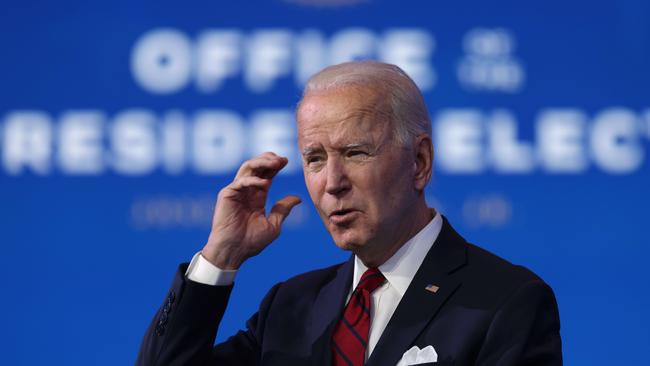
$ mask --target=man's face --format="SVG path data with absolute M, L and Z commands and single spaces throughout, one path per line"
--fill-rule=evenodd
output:
M 411 149 L 400 146 L 395 140 L 386 96 L 361 87 L 345 87 L 334 90 L 309 93 L 303 100 L 297 114 L 298 126 L 298 144 L 302 154 L 305 180 L 310 195 L 327 229 L 339 247 L 360 254 L 380 251 L 402 238 L 402 234 L 409 230 L 409 209 L 414 203 L 418 193 L 414 186 L 415 156 Z

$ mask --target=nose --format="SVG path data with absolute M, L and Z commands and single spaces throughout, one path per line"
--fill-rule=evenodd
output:
M 326 178 L 327 180 L 325 189 L 328 194 L 336 196 L 341 196 L 351 189 L 351 183 L 347 174 L 344 162 L 339 159 L 334 157 L 330 157 L 327 162 L 326 171 Z

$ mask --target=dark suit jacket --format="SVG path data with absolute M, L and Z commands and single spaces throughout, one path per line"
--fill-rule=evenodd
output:
M 438 365 L 562 365 L 559 316 L 555 297 L 550 287 L 526 268 L 514 265 L 478 247 L 468 243 L 444 220 L 440 234 L 416 274 L 366 364 L 371 366 L 396 365 L 405 351 L 415 345 L 421 348 L 431 345 L 438 351 Z M 142 365 L 331 365 L 330 340 L 333 328 L 341 313 L 351 285 L 354 263 L 353 257 L 347 262 L 327 268 L 306 273 L 275 285 L 264 298 L 257 313 L 250 318 L 245 329 L 223 343 L 213 346 L 219 324 L 225 310 L 232 287 L 213 287 L 192 282 L 185 278 L 186 264 L 179 268 L 164 304 L 155 316 L 143 340 L 137 362 Z M 436 294 L 424 289 L 429 283 L 440 287 Z

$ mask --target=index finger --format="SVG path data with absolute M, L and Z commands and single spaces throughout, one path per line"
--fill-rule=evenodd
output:
M 265 153 L 243 163 L 237 173 L 236 178 L 244 176 L 255 176 L 266 179 L 271 179 L 283 168 L 287 165 L 289 159 L 270 153 Z

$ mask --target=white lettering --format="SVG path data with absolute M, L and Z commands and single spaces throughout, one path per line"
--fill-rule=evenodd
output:
M 464 39 L 464 48 L 465 54 L 458 65 L 457 74 L 462 86 L 466 89 L 474 91 L 487 91 L 516 92 L 522 88 L 525 77 L 524 68 L 514 55 L 515 42 L 512 34 L 503 28 L 489 29 L 477 28 L 468 32 Z
M 302 86 L 306 84 L 307 80 L 313 75 L 326 66 L 326 62 L 325 41 L 322 33 L 316 30 L 306 30 L 301 36 L 296 39 L 296 44 L 297 54 L 295 58 L 296 62 L 296 78 L 295 76 L 296 85 Z
M 197 42 L 197 88 L 202 92 L 207 93 L 212 92 L 221 88 L 224 80 L 235 75 L 240 72 L 241 56 L 241 50 L 240 46 L 241 38 L 241 34 L 237 31 L 207 31 L 200 35 Z
M 489 119 L 488 127 L 488 131 L 490 138 L 490 154 L 496 170 L 505 173 L 523 173 L 532 171 L 534 167 L 534 159 L 532 145 L 523 142 L 517 141 L 517 125 L 511 113 L 505 110 L 496 110 Z
M 264 109 L 253 111 L 247 124 L 237 112 L 226 110 L 203 110 L 190 117 L 185 112 L 173 109 L 158 115 L 148 109 L 124 110 L 111 119 L 101 110 L 74 110 L 62 113 L 57 125 L 47 113 L 35 110 L 9 112 L 0 124 L 0 172 L 10 175 L 29 173 L 48 175 L 54 168 L 67 175 L 99 175 L 109 170 L 117 174 L 130 175 L 150 174 L 159 169 L 167 174 L 182 174 L 190 169 L 197 174 L 232 174 L 243 160 L 268 150 L 289 157 L 289 164 L 281 173 L 290 174 L 300 170 L 300 158 L 296 149 L 296 128 L 292 109 Z M 534 135 L 529 139 L 518 136 L 520 127 L 512 111 L 501 109 L 486 113 L 477 109 L 442 109 L 433 121 L 434 145 L 436 152 L 436 164 L 445 174 L 480 174 L 489 170 L 503 174 L 541 172 L 554 173 L 582 173 L 592 164 L 607 174 L 630 174 L 643 169 L 648 110 L 637 113 L 625 108 L 608 108 L 597 114 L 590 123 L 583 110 L 572 108 L 542 110 L 534 122 Z
M 221 110 L 199 111 L 195 118 L 195 123 L 193 133 L 193 161 L 198 172 L 206 174 L 216 174 L 228 172 L 236 169 L 243 159 L 245 150 L 244 131 L 243 123 L 240 117 L 236 114 L 232 112 Z
M 485 166 L 484 156 L 482 146 L 482 116 L 480 112 L 476 110 L 466 109 L 454 109 L 441 112 L 434 127 L 434 137 L 435 141 L 434 148 L 438 151 L 436 155 L 441 168 L 450 173 L 476 173 L 483 170 Z
M 2 158 L 5 169 L 9 174 L 16 175 L 22 173 L 24 167 L 30 168 L 34 173 L 44 175 L 49 173 L 51 167 L 50 160 L 52 153 L 52 130 L 51 121 L 48 115 L 39 111 L 16 111 L 7 116 L 5 122 L 3 138 L 3 144 L 4 146 Z
M 191 50 L 191 42 L 182 32 L 171 29 L 157 29 L 144 34 L 136 43 L 132 53 L 131 64 L 132 74 L 141 87 L 150 92 L 158 94 L 167 94 L 176 92 L 187 85 L 191 78 L 192 67 Z
M 250 155 L 255 156 L 267 151 L 272 151 L 279 155 L 287 157 L 289 160 L 287 166 L 280 172 L 281 174 L 294 173 L 301 166 L 300 159 L 296 146 L 296 130 L 293 113 L 288 110 L 262 110 L 254 114 L 251 118 L 252 131 L 251 146 L 252 150 Z
M 104 169 L 104 148 L 102 142 L 104 122 L 105 118 L 102 112 L 98 111 L 71 111 L 66 113 L 61 117 L 59 129 L 59 136 L 58 153 L 59 163 L 62 171 L 69 174 L 79 174 L 96 175 L 102 173 Z
M 437 75 L 431 65 L 430 60 L 435 49 L 435 41 L 430 33 L 422 30 L 412 29 L 404 29 L 402 30 L 393 30 L 386 33 L 380 48 L 380 58 L 386 62 L 397 65 L 403 69 L 414 81 L 420 89 L 425 90 L 431 89 L 435 86 Z
M 116 172 L 128 175 L 140 175 L 151 173 L 156 167 L 157 160 L 155 127 L 156 117 L 149 111 L 141 109 L 135 109 L 122 112 L 116 116 L 111 129 L 111 139 L 113 151 L 112 164 Z
M 221 89 L 227 79 L 242 75 L 245 85 L 255 93 L 269 92 L 280 78 L 293 76 L 297 86 L 301 88 L 309 77 L 327 65 L 362 59 L 380 59 L 400 66 L 424 92 L 435 87 L 437 76 L 430 59 L 436 47 L 434 37 L 429 31 L 422 29 L 389 29 L 382 37 L 368 28 L 357 27 L 344 29 L 334 33 L 328 41 L 320 30 L 308 29 L 301 33 L 285 29 L 267 29 L 257 30 L 248 35 L 236 30 L 208 30 L 201 32 L 194 41 L 183 32 L 175 29 L 155 29 L 143 34 L 136 42 L 131 53 L 131 69 L 134 79 L 146 91 L 157 94 L 169 94 L 177 92 L 194 82 L 198 91 L 202 93 L 211 93 Z
M 187 142 L 188 138 L 187 127 L 188 123 L 184 114 L 179 111 L 171 111 L 166 113 L 161 128 L 161 141 L 159 153 L 162 165 L 165 171 L 170 174 L 180 174 L 185 168 L 187 157 Z
M 267 30 L 256 32 L 252 35 L 247 47 L 246 69 L 245 76 L 246 83 L 250 87 L 252 91 L 259 93 L 267 91 L 273 86 L 273 82 L 279 77 L 288 74 L 290 70 L 291 60 L 291 32 L 284 30 Z
M 595 162 L 604 170 L 613 174 L 620 174 L 629 173 L 639 168 L 643 161 L 644 155 L 638 140 L 640 129 L 640 122 L 635 114 L 628 110 L 620 108 L 612 108 L 599 113 L 595 118 L 592 126 L 591 143 L 593 157 Z
M 585 142 L 584 136 L 586 120 L 586 117 L 582 111 L 575 109 L 550 109 L 542 112 L 539 118 L 537 126 L 538 148 L 538 156 L 541 162 L 548 171 L 559 173 L 576 173 L 584 171 L 587 167 L 587 159 L 584 146 Z

